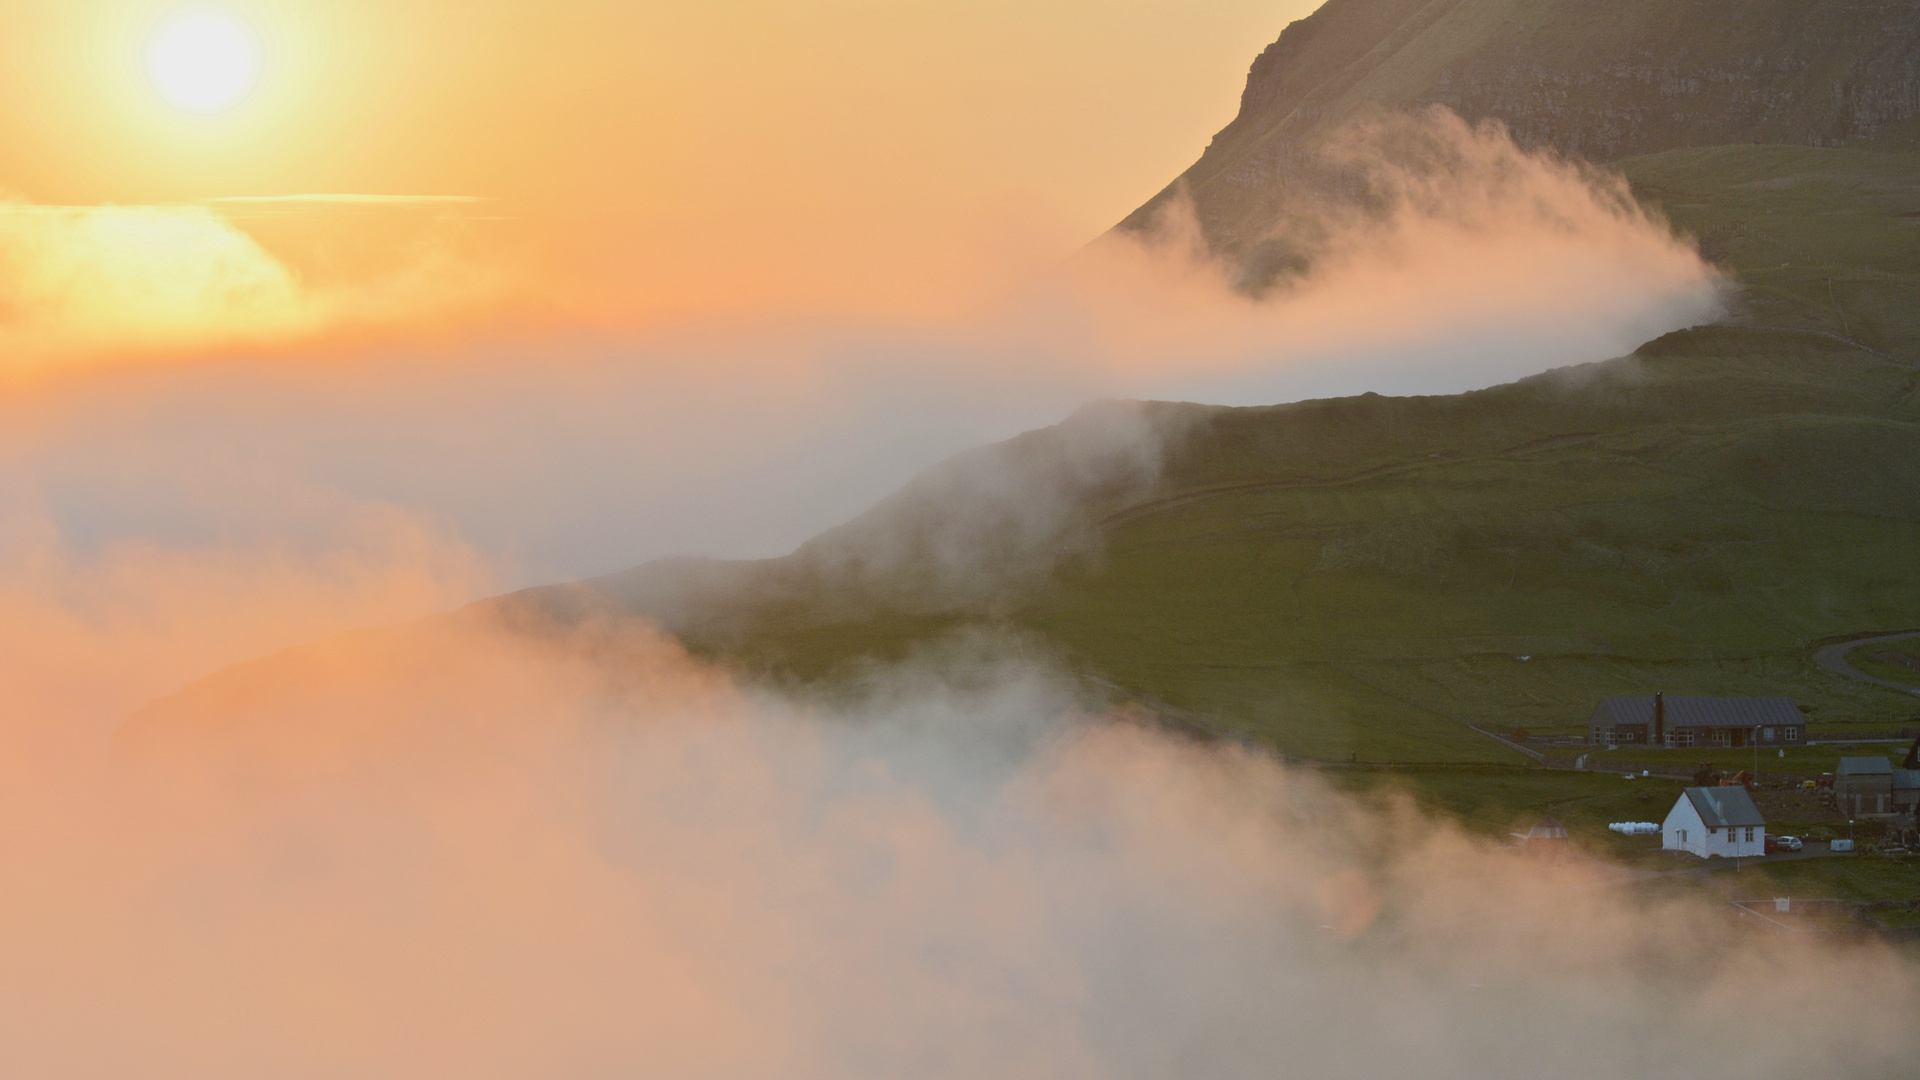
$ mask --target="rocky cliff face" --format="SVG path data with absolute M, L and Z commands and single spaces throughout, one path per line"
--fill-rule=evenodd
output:
M 1182 185 L 1191 191 L 1209 237 L 1227 251 L 1244 245 L 1271 211 L 1276 189 L 1297 181 L 1318 137 L 1369 110 L 1445 105 L 1469 120 L 1499 119 L 1523 145 L 1545 145 L 1600 162 L 1682 147 L 1761 142 L 1819 146 L 1866 145 L 1896 148 L 1920 147 L 1920 4 L 1910 0 L 1330 0 L 1311 16 L 1291 25 L 1253 63 L 1239 114 L 1177 183 L 1129 218 L 1123 227 L 1144 227 L 1159 204 Z

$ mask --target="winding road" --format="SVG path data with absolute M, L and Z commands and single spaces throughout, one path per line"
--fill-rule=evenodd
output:
M 1846 659 L 1847 654 L 1859 647 L 1920 637 L 1920 631 L 1907 631 L 1847 641 L 1827 646 L 1817 650 L 1814 658 L 1817 664 L 1824 669 L 1837 675 L 1914 695 L 1920 697 L 1920 688 L 1869 675 L 1853 667 Z

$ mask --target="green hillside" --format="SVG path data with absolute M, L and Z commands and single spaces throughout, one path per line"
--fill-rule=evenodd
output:
M 1394 761 L 1500 760 L 1512 754 L 1467 726 L 1573 733 L 1601 695 L 1631 693 L 1788 694 L 1808 707 L 1817 731 L 1893 725 L 1920 714 L 1920 701 L 1818 669 L 1810 646 L 1844 634 L 1920 627 L 1920 264 L 1920 156 L 1855 150 L 1752 146 L 1678 151 L 1622 163 L 1639 192 L 1709 244 L 1745 289 L 1738 322 L 1668 335 L 1622 360 L 1449 398 L 1354 398 L 1241 410 L 1157 404 L 1142 415 L 1166 436 L 1164 469 L 1154 484 L 1093 484 L 1039 539 L 1058 560 L 1039 562 L 965 510 L 967 469 L 1025 478 L 1084 473 L 1087 417 L 966 456 L 789 558 L 742 565 L 682 560 L 517 599 L 555 611 L 606 605 L 660 619 L 697 650 L 759 678 L 820 684 L 978 624 L 1044 643 L 1094 680 L 1190 721 L 1316 759 Z M 969 569 L 972 591 L 939 588 L 957 547 L 1005 573 Z M 885 560 L 833 552 L 887 550 Z
M 1813 719 L 1853 726 L 1916 708 L 1812 670 L 1807 644 L 1862 629 L 1920 625 L 1920 403 L 1912 370 L 1852 352 L 1775 341 L 1765 361 L 1727 349 L 1754 335 L 1705 330 L 1665 342 L 1642 362 L 1571 394 L 1547 379 L 1453 399 L 1370 399 L 1220 415 L 1175 473 L 1184 485 L 1217 487 L 1130 516 L 1110 529 L 1103 562 L 1068 573 L 1021 615 L 1117 681 L 1302 755 L 1396 761 L 1487 755 L 1460 724 L 1552 730 L 1579 723 L 1602 694 L 1673 692 L 1792 695 L 1813 708 Z M 1325 480 L 1248 482 L 1307 470 Z
M 917 611 L 868 593 L 857 608 L 807 595 L 681 631 L 695 648 L 757 674 L 807 681 L 856 670 L 861 657 L 890 657 L 975 620 L 1042 636 L 1098 678 L 1293 753 L 1317 758 L 1428 761 L 1501 758 L 1503 752 L 1464 725 L 1571 730 L 1605 693 L 1789 694 L 1809 706 L 1815 721 L 1849 729 L 1920 713 L 1920 704 L 1816 670 L 1808 646 L 1845 633 L 1920 625 L 1920 372 L 1824 339 L 1711 328 L 1664 338 L 1636 361 L 1606 365 L 1575 388 L 1554 375 L 1453 398 L 1361 398 L 1209 413 L 1171 460 L 1160 496 L 1109 518 L 1098 557 L 1080 557 L 1000 611 Z
M 1737 323 L 1818 331 L 1908 360 L 1920 360 L 1920 154 L 1782 146 L 1721 146 L 1673 151 L 1617 163 L 1643 201 L 1662 210 L 1680 231 L 1698 238 L 1703 254 L 1735 273 L 1743 293 Z

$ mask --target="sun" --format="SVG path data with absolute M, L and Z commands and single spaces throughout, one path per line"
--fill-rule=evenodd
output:
M 259 42 L 248 25 L 232 15 L 212 10 L 196 10 L 175 14 L 157 26 L 148 41 L 145 56 L 147 74 L 156 90 L 174 109 L 197 114 L 223 113 L 244 101 L 258 81 L 261 66 Z

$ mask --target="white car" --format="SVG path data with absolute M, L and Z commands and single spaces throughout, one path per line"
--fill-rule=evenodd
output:
M 1782 835 L 1768 838 L 1767 846 L 1770 850 L 1789 851 L 1797 852 L 1803 849 L 1803 842 L 1800 838 L 1789 835 Z

